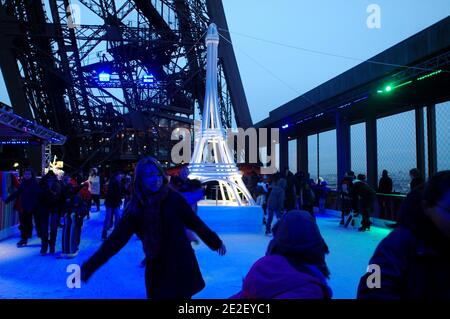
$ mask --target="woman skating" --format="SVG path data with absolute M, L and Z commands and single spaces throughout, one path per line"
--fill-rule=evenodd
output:
M 137 164 L 134 177 L 134 189 L 131 201 L 118 225 L 96 253 L 82 266 L 82 280 L 86 281 L 95 271 L 126 244 L 133 234 L 137 234 L 143 243 L 143 247 L 146 258 L 146 270 L 145 279 L 148 298 L 157 299 L 188 299 L 203 289 L 205 285 L 193 250 L 185 232 L 185 227 L 192 229 L 213 250 L 217 251 L 221 255 L 226 254 L 226 249 L 219 237 L 199 218 L 181 195 L 167 186 L 168 181 L 160 164 L 154 159 L 149 157 L 143 159 Z

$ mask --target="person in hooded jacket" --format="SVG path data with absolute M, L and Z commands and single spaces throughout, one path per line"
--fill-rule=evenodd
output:
M 270 236 L 274 214 L 276 215 L 277 219 L 281 218 L 284 209 L 285 197 L 285 191 L 286 181 L 284 178 L 280 178 L 276 173 L 272 180 L 272 185 L 270 193 L 268 197 L 267 203 L 268 217 L 266 224 L 266 230 L 265 234 Z
M 296 208 L 296 191 L 297 193 L 296 187 L 298 187 L 295 176 L 294 175 L 289 169 L 290 168 L 286 168 L 284 173 L 284 177 L 286 181 L 285 192 L 285 199 L 284 206 L 286 210 L 287 212 Z
M 24 171 L 23 177 L 18 189 L 7 197 L 5 201 L 6 204 L 16 199 L 19 199 L 21 210 L 19 214 L 19 227 L 21 238 L 17 244 L 18 248 L 27 245 L 28 241 L 32 236 L 33 225 L 32 220 L 34 216 L 35 226 L 39 237 L 40 235 L 40 231 L 37 212 L 40 189 L 33 170 L 30 168 Z
M 122 204 L 123 190 L 121 182 L 123 177 L 122 172 L 115 172 L 111 178 L 108 184 L 108 189 L 106 194 L 104 203 L 106 210 L 105 218 L 102 233 L 102 240 L 106 240 L 108 231 L 112 226 L 112 222 L 114 218 L 114 226 L 117 226 L 121 217 L 120 211 L 120 207 Z
M 213 250 L 222 256 L 226 253 L 226 249 L 218 235 L 209 228 L 193 211 L 182 195 L 168 186 L 168 180 L 159 162 L 149 156 L 139 161 L 135 169 L 133 193 L 132 198 L 117 226 L 95 254 L 87 260 L 81 267 L 81 278 L 85 283 L 97 269 L 124 247 L 134 233 L 142 241 L 146 263 L 145 278 L 147 297 L 153 299 L 188 299 L 203 289 L 205 286 L 195 254 L 185 233 L 185 227 L 190 228 Z
M 332 292 L 327 283 L 330 274 L 325 261 L 325 256 L 329 251 L 316 223 L 314 218 L 309 212 L 296 210 L 292 210 L 281 219 L 274 227 L 274 237 L 269 244 L 266 255 L 255 262 L 244 279 L 241 291 L 230 298 L 235 299 L 328 299 L 332 298 Z
M 444 299 L 450 299 L 450 171 L 442 171 L 431 177 L 425 186 L 420 186 L 409 193 L 401 208 L 399 226 L 386 237 L 378 246 L 369 263 L 378 265 L 380 269 L 380 288 L 369 288 L 367 283 L 370 279 L 371 273 L 367 273 L 361 278 L 358 289 L 357 299 L 425 299 L 429 300 Z

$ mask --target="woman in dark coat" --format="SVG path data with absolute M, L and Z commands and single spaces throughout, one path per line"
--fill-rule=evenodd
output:
M 146 259 L 146 270 L 145 279 L 148 298 L 157 299 L 188 299 L 203 289 L 205 285 L 193 250 L 185 232 L 186 227 L 196 232 L 203 241 L 213 250 L 217 251 L 221 255 L 226 254 L 226 249 L 221 240 L 192 210 L 181 194 L 169 188 L 167 179 L 159 163 L 155 159 L 148 157 L 140 161 L 136 167 L 132 199 L 118 225 L 96 253 L 89 260 L 83 264 L 81 272 L 82 280 L 86 281 L 94 272 L 125 245 L 134 233 L 141 239 Z
M 415 189 L 408 195 L 401 209 L 401 217 L 398 228 L 388 235 L 378 246 L 370 262 L 379 266 L 381 272 L 380 288 L 368 288 L 367 281 L 372 274 L 368 273 L 361 278 L 358 290 L 358 299 L 450 299 L 450 171 L 443 171 L 433 176 L 426 185 Z
M 28 241 L 32 236 L 32 227 L 33 229 L 32 219 L 34 216 L 36 230 L 39 237 L 40 237 L 40 227 L 37 214 L 38 202 L 40 194 L 40 189 L 33 170 L 28 168 L 24 173 L 22 181 L 17 190 L 6 198 L 5 202 L 6 204 L 18 198 L 22 209 L 19 215 L 19 220 L 20 224 L 19 227 L 21 235 L 21 240 L 17 244 L 18 247 L 22 247 L 26 245 Z

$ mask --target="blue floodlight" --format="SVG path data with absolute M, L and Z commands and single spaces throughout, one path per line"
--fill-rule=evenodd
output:
M 282 129 L 285 129 L 289 127 L 289 124 L 286 124 L 282 126 Z
M 102 82 L 109 82 L 110 80 L 110 78 L 111 74 L 105 72 L 101 72 L 98 77 L 99 81 Z
M 146 83 L 154 83 L 155 79 L 153 75 L 154 74 L 145 74 L 143 77 L 143 82 Z

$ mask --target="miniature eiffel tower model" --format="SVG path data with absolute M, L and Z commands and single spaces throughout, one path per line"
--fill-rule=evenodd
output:
M 244 205 L 253 206 L 255 203 L 250 193 L 243 182 L 241 175 L 234 161 L 231 153 L 226 141 L 226 131 L 223 129 L 219 112 L 219 106 L 217 88 L 217 67 L 219 36 L 217 28 L 215 24 L 210 24 L 206 38 L 207 54 L 206 85 L 204 105 L 200 134 L 194 149 L 194 153 L 189 165 L 189 178 L 197 179 L 204 183 L 210 181 L 217 181 L 222 199 L 228 203 L 236 204 L 240 206 Z

